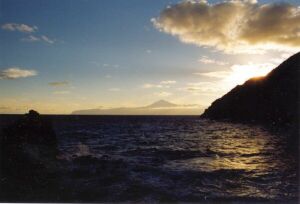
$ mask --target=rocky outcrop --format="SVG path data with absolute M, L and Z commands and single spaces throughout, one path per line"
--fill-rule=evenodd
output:
M 12 124 L 4 128 L 0 134 L 1 138 L 1 156 L 0 154 L 1 160 L 1 197 L 2 201 L 36 201 L 29 198 L 25 197 L 31 194 L 30 192 L 35 192 L 35 198 L 43 199 L 43 197 L 46 201 L 51 191 L 46 190 L 54 186 L 56 181 L 54 174 L 56 162 L 57 146 L 56 136 L 50 121 L 45 118 L 35 111 L 31 110 L 19 120 Z
M 209 108 L 205 110 L 201 117 L 212 119 L 226 119 L 239 122 L 250 122 L 275 126 L 293 126 L 298 125 L 299 111 L 299 81 L 300 59 L 300 54 L 299 52 L 285 61 L 271 72 L 265 77 L 257 78 L 253 78 L 247 81 L 242 85 L 237 86 L 222 97 L 213 102 Z

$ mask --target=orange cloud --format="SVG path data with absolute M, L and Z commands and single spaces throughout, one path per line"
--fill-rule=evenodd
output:
M 210 47 L 230 53 L 261 53 L 267 50 L 277 49 L 286 50 L 296 50 L 300 48 L 300 8 L 287 3 L 272 3 L 260 5 L 253 1 L 230 1 L 214 4 L 209 4 L 204 1 L 186 1 L 170 6 L 163 10 L 157 18 L 152 19 L 154 26 L 161 31 L 178 37 L 182 42 L 194 44 L 205 47 Z

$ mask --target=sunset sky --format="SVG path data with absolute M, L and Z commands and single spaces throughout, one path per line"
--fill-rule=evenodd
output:
M 117 0 L 0 0 L 0 113 L 23 113 L 30 109 L 35 109 L 42 113 L 67 114 L 75 110 L 104 107 L 108 108 L 144 106 L 161 99 L 180 104 L 198 104 L 204 107 L 250 77 L 266 74 L 286 58 L 300 50 L 300 0 L 291 0 L 280 3 L 276 1 L 216 1 L 132 0 L 128 1 Z

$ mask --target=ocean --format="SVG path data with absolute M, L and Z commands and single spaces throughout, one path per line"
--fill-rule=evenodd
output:
M 204 120 L 196 116 L 49 116 L 52 120 L 58 140 L 59 155 L 61 178 L 59 182 L 60 200 L 76 202 L 158 202 L 171 202 L 180 201 L 185 202 L 210 201 L 298 201 L 298 156 L 288 151 L 288 147 L 285 143 L 285 135 L 270 132 L 266 129 L 260 126 Z

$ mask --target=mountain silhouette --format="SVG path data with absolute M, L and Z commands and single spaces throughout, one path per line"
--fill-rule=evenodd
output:
M 251 78 L 242 85 L 238 85 L 222 97 L 214 101 L 209 108 L 208 107 L 200 117 L 204 118 L 219 120 L 222 119 L 239 122 L 254 123 L 265 125 L 272 127 L 285 128 L 293 133 L 298 139 L 299 111 L 299 80 L 300 58 L 300 52 L 292 56 L 270 72 L 266 77 Z
M 81 110 L 77 110 L 72 112 L 73 115 L 197 115 L 203 110 L 199 105 L 195 104 L 176 104 L 169 102 L 165 100 L 159 100 L 147 106 L 135 107 L 128 107 L 106 108 L 91 109 Z
M 157 108 L 170 107 L 174 107 L 179 106 L 173 103 L 171 103 L 167 101 L 163 100 L 158 100 L 160 101 L 157 101 L 145 107 L 152 108 Z

